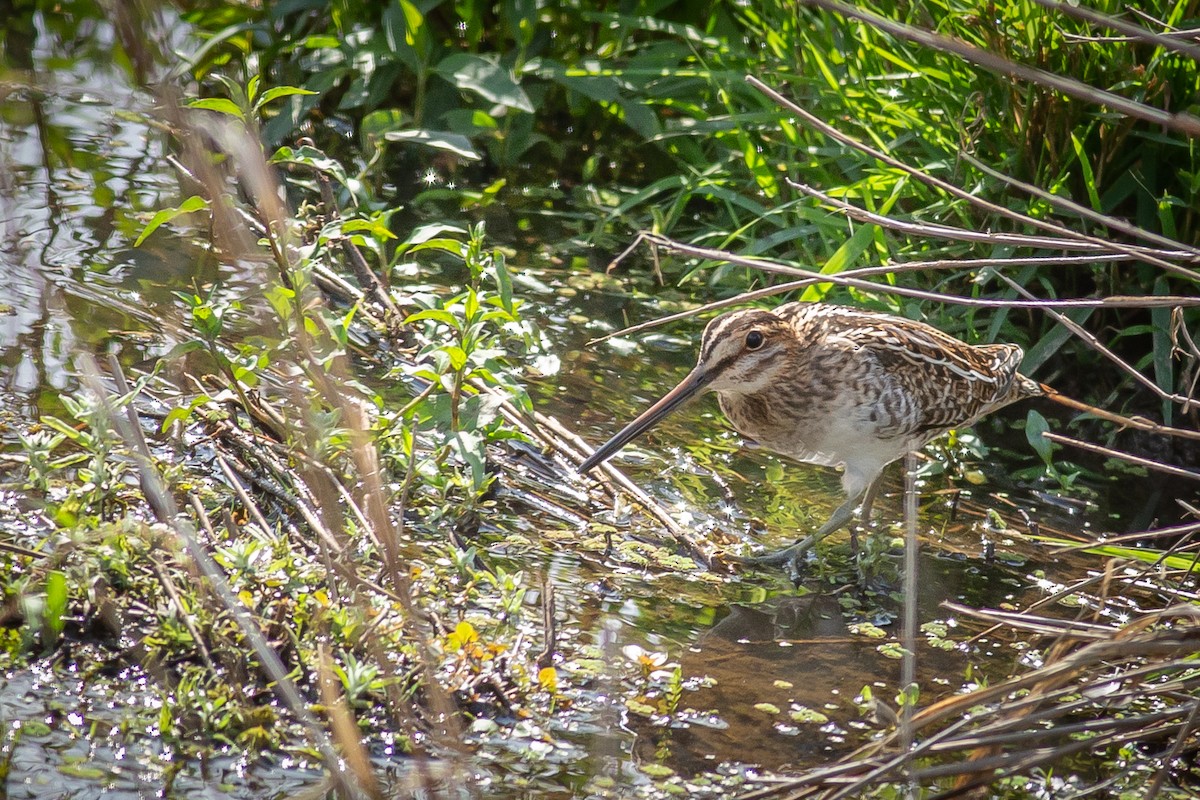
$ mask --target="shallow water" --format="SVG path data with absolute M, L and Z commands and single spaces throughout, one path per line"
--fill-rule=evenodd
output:
M 657 763 L 688 776 L 729 763 L 724 772 L 817 765 L 884 729 L 860 696 L 865 686 L 885 704 L 894 705 L 901 662 L 883 645 L 896 640 L 900 556 L 886 544 L 902 511 L 899 471 L 894 467 L 887 493 L 876 505 L 878 523 L 864 579 L 849 581 L 848 535 L 840 533 L 799 590 L 777 572 L 733 571 L 714 578 L 641 570 L 540 537 L 547 530 L 569 535 L 572 526 L 514 498 L 509 517 L 493 520 L 503 534 L 521 535 L 530 545 L 516 547 L 497 534 L 487 538 L 489 556 L 546 577 L 558 596 L 563 629 L 612 663 L 648 658 L 647 699 L 663 689 L 661 671 L 678 663 L 684 686 L 675 715 L 617 707 L 601 672 L 570 713 L 561 714 L 561 737 L 577 748 L 561 753 L 524 796 L 565 796 L 588 778 L 610 775 L 620 787 L 648 781 L 640 766 Z M 0 408 L 0 441 L 11 447 L 24 425 L 59 408 L 59 393 L 75 387 L 74 354 L 117 349 L 131 368 L 170 349 L 181 312 L 171 293 L 221 279 L 229 291 L 254 294 L 255 276 L 220 267 L 187 241 L 161 231 L 140 249 L 131 245 L 146 212 L 178 201 L 178 186 L 163 157 L 162 140 L 140 117 L 151 102 L 104 60 L 111 33 L 99 16 L 62 30 L 38 15 L 22 86 L 6 99 L 0 124 L 0 273 Z M 137 796 L 173 775 L 168 795 L 285 796 L 317 780 L 316 773 L 284 760 L 220 763 L 162 752 L 152 736 L 120 730 L 125 710 L 153 707 L 158 692 L 146 679 L 64 681 L 62 663 L 7 675 L 0 687 L 4 719 L 41 724 L 8 741 L 13 757 L 7 785 L 9 797 L 79 794 L 101 787 L 117 796 Z M 1095 567 L 1089 556 L 1063 557 L 1020 535 L 1027 513 L 1042 531 L 1086 532 L 1104 513 L 1075 514 L 1073 505 L 1004 479 L 1010 467 L 994 449 L 980 487 L 935 475 L 924 481 L 919 619 L 944 624 L 956 642 L 987 626 L 958 618 L 940 605 L 946 599 L 977 607 L 1025 606 Z M 789 464 L 744 446 L 727 430 L 709 397 L 674 416 L 627 450 L 618 463 L 696 533 L 731 553 L 785 543 L 824 519 L 841 498 L 833 471 Z M 516 263 L 524 290 L 553 341 L 561 369 L 534 385 L 538 406 L 597 445 L 671 386 L 691 366 L 700 322 L 586 349 L 588 337 L 659 313 L 654 301 L 633 302 L 609 281 L 581 282 L 575 276 Z M 918 660 L 922 703 L 959 691 L 973 681 L 1006 675 L 1018 660 L 1037 657 L 1009 638 L 983 638 L 946 650 L 924 634 Z M 15 511 L 20 498 L 8 493 L 0 525 L 8 538 L 27 542 L 39 532 Z M 987 442 L 1021 448 L 1007 428 L 1024 413 L 1015 411 L 979 427 Z M 1133 598 L 1108 604 L 1104 614 L 1132 611 Z M 1001 512 L 1007 528 L 986 525 L 988 509 Z M 480 740 L 502 749 L 505 736 L 482 734 Z

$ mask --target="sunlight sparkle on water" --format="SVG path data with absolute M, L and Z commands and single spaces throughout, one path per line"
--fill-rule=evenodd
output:
M 1038 577 L 1035 581 L 1035 586 L 1046 593 L 1055 593 L 1063 589 L 1064 585 L 1050 580 L 1044 577 Z

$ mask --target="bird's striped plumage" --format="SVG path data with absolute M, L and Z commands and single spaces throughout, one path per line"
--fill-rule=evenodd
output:
M 886 465 L 953 428 L 970 425 L 989 412 L 1021 399 L 1043 394 L 1039 384 L 1017 372 L 1023 353 L 1013 344 L 968 345 L 924 323 L 886 314 L 827 304 L 789 303 L 770 311 L 755 309 L 732 312 L 714 319 L 705 330 L 696 368 L 671 392 L 602 447 L 580 468 L 589 470 L 689 398 L 704 391 L 716 391 L 722 409 L 736 430 L 768 449 L 802 461 L 844 467 L 843 486 L 849 499 L 814 537 L 818 538 L 848 522 L 855 502 L 872 485 Z

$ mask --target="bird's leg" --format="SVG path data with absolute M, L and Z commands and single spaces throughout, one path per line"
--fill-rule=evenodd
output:
M 882 472 L 873 479 L 863 496 L 859 517 L 861 523 L 865 526 L 869 526 L 872 506 L 882 482 Z
M 862 492 L 849 497 L 834 511 L 829 520 L 811 535 L 786 548 L 759 556 L 737 558 L 740 563 L 758 566 L 778 566 L 786 564 L 798 565 L 800 559 L 824 537 L 846 525 L 853 517 L 855 508 Z
M 870 537 L 870 523 L 872 506 L 882 482 L 882 472 L 873 479 L 864 493 L 859 513 L 859 519 L 857 524 L 851 526 L 852 559 L 858 574 L 860 588 L 866 590 L 866 574 L 862 568 L 862 562 L 860 554 L 856 547 L 857 541 L 856 531 L 859 526 L 863 527 L 865 536 Z

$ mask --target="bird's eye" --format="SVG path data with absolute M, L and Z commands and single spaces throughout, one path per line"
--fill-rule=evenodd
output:
M 762 346 L 765 340 L 764 336 L 759 330 L 751 330 L 746 337 L 746 347 L 750 350 L 757 350 Z

